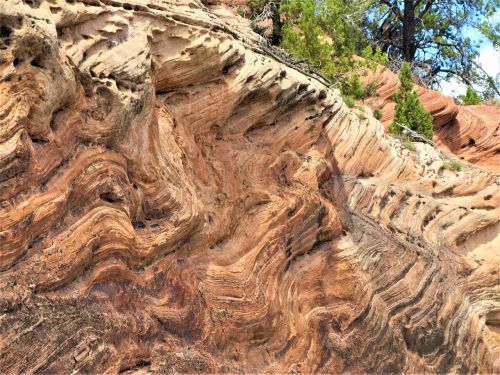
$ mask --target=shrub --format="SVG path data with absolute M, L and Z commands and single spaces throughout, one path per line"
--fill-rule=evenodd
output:
M 399 75 L 401 85 L 399 90 L 393 95 L 396 105 L 395 115 L 392 123 L 390 127 L 390 131 L 396 134 L 400 134 L 402 129 L 399 124 L 405 125 L 412 130 L 424 135 L 426 138 L 431 139 L 433 135 L 432 120 L 432 116 L 427 112 L 426 112 L 418 98 L 418 94 L 413 89 L 413 85 L 411 69 L 407 62 L 403 62 Z
M 357 111 L 357 115 L 360 120 L 366 120 L 367 118 L 365 110 L 365 107 L 361 106 L 356 106 Z
M 247 16 L 246 12 L 244 8 L 240 6 L 238 6 L 237 9 L 237 14 L 242 17 L 244 18 L 248 17 Z
M 348 95 L 343 95 L 343 100 L 346 105 L 350 108 L 353 108 L 355 105 L 355 101 L 353 97 Z
M 367 61 L 367 66 L 371 68 L 371 70 L 375 72 L 377 68 L 377 64 L 386 67 L 389 65 L 389 59 L 387 54 L 382 52 L 381 47 L 377 46 L 374 52 L 373 49 L 370 45 L 366 46 L 361 52 L 361 56 Z
M 350 78 L 351 79 L 343 81 L 342 91 L 344 95 L 352 96 L 353 98 L 358 100 L 377 95 L 376 94 L 376 84 L 372 82 L 365 87 L 362 84 L 358 73 L 354 73 Z
M 459 98 L 465 106 L 466 105 L 476 105 L 481 103 L 481 99 L 475 90 L 470 86 L 468 86 L 466 90 L 466 94 L 461 96 L 459 96 Z
M 342 82 L 342 91 L 344 95 L 353 97 L 355 99 L 361 99 L 365 98 L 366 93 L 364 88 L 361 82 L 359 74 L 355 73 L 349 79 Z
M 447 170 L 461 171 L 463 165 L 460 161 L 456 160 L 454 160 L 450 161 L 444 162 L 441 168 Z
M 456 171 L 460 171 L 462 169 L 463 165 L 460 161 L 456 160 L 453 160 L 450 164 L 451 169 Z
M 356 99 L 362 99 L 366 96 L 365 90 L 361 82 L 359 74 L 355 73 L 352 77 L 350 87 L 350 94 Z
M 374 116 L 376 119 L 380 121 L 382 117 L 383 113 L 382 115 L 382 107 L 380 106 L 376 108 L 374 112 Z
M 365 88 L 365 93 L 367 97 L 371 97 L 376 96 L 376 90 L 377 88 L 375 83 L 374 82 L 370 82 Z
M 405 148 L 411 151 L 416 151 L 416 150 L 415 146 L 411 140 L 407 139 L 405 141 L 404 139 L 403 145 Z
M 283 37 L 281 46 L 298 58 L 306 60 L 311 64 L 319 68 L 328 79 L 332 79 L 336 74 L 337 64 L 334 64 L 332 57 L 334 50 L 332 45 L 322 38 L 323 31 L 320 25 L 320 18 L 317 12 L 316 4 L 314 0 L 295 1 L 283 3 L 280 8 L 287 16 L 287 20 L 283 28 Z
M 375 70 L 378 64 L 388 65 L 388 56 L 378 46 L 375 50 L 370 46 L 360 50 L 369 43 L 361 26 L 361 19 L 352 23 L 352 15 L 361 14 L 369 7 L 367 0 L 249 0 L 250 16 L 253 20 L 266 18 L 272 22 L 273 35 L 271 39 L 271 44 L 278 45 L 297 58 L 308 62 L 329 81 L 337 87 L 341 89 L 343 94 L 351 96 L 357 99 L 363 99 L 365 95 L 364 89 L 359 81 L 359 77 L 352 77 L 350 73 L 362 67 L 369 67 Z M 258 22 L 253 22 L 252 26 L 256 31 L 259 27 Z M 366 59 L 362 60 L 353 57 L 361 55 Z

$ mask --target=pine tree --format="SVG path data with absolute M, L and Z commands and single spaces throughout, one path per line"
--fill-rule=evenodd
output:
M 500 83 L 499 76 L 490 76 L 477 60 L 482 46 L 487 41 L 497 48 L 500 44 L 500 26 L 498 22 L 499 0 L 368 0 L 369 8 L 364 14 L 364 29 L 372 44 L 380 46 L 383 52 L 388 53 L 392 60 L 415 62 L 412 66 L 414 74 L 429 85 L 435 85 L 443 81 L 448 81 L 453 77 L 480 90 L 483 98 L 488 99 L 500 96 Z
M 466 92 L 466 94 L 459 97 L 459 98 L 463 103 L 465 105 L 476 105 L 481 103 L 481 99 L 475 90 L 470 86 L 468 86 Z
M 332 59 L 333 50 L 331 45 L 321 38 L 323 31 L 319 24 L 319 18 L 316 12 L 316 5 L 315 0 L 302 0 L 300 1 L 291 1 L 283 5 L 283 9 L 289 18 L 294 20 L 294 23 L 289 20 L 285 23 L 283 35 L 283 40 L 281 46 L 296 56 L 303 59 L 320 68 L 327 77 L 331 79 L 331 72 L 333 64 Z
M 399 90 L 394 94 L 394 98 L 396 105 L 395 115 L 390 128 L 391 133 L 400 134 L 402 130 L 400 124 L 404 125 L 409 128 L 431 139 L 433 135 L 432 120 L 432 116 L 427 112 L 426 112 L 419 99 L 417 94 L 413 89 L 413 85 L 411 68 L 407 62 L 403 62 L 402 66 L 399 73 L 399 77 L 401 85 Z
M 365 90 L 361 82 L 359 74 L 355 73 L 354 73 L 351 80 L 351 85 L 350 90 L 351 88 L 351 94 L 357 99 L 364 99 L 366 95 Z
M 250 0 L 249 4 L 254 11 L 258 13 L 267 5 L 272 4 L 278 4 L 283 19 L 282 36 L 280 46 L 298 58 L 306 60 L 317 68 L 329 80 L 339 86 L 349 83 L 350 73 L 363 64 L 352 57 L 360 54 L 360 49 L 366 46 L 366 39 L 356 22 L 361 22 L 361 16 L 368 6 L 366 0 L 302 0 Z M 368 59 L 375 57 L 373 51 Z

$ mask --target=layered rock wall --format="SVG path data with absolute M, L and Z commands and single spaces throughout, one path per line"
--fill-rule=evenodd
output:
M 496 104 L 484 104 L 472 106 L 456 105 L 453 99 L 435 91 L 416 85 L 415 87 L 424 108 L 433 115 L 434 140 L 448 153 L 462 159 L 498 173 L 500 169 L 500 106 Z M 378 66 L 375 70 L 365 69 L 362 73 L 362 80 L 365 85 L 372 84 L 376 86 L 376 97 L 369 98 L 365 103 L 375 110 L 379 108 L 382 114 L 381 120 L 387 129 L 394 118 L 395 104 L 391 96 L 399 89 L 400 83 L 397 75 L 384 67 Z
M 441 169 L 442 161 L 435 150 L 423 144 L 414 154 L 383 133 L 385 128 L 368 113 L 348 110 L 338 92 L 266 55 L 248 28 L 240 28 L 231 13 L 217 6 L 208 8 L 196 0 L 7 1 L 1 4 L 0 123 L 0 365 L 4 373 L 271 372 L 379 372 L 499 372 L 500 339 L 499 334 L 499 180 L 496 174 L 468 165 L 460 173 Z

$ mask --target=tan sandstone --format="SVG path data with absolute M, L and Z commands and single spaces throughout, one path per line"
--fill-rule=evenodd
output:
M 229 11 L 194 0 L 81 0 L 70 1 L 10 0 L 0 3 L 0 235 L 0 366 L 2 373 L 222 373 L 336 373 L 431 373 L 500 372 L 499 175 L 469 164 L 460 172 L 444 170 L 438 152 L 423 143 L 412 153 L 384 132 L 384 127 L 369 113 L 348 110 L 337 91 L 271 57 L 259 47 L 257 36 Z

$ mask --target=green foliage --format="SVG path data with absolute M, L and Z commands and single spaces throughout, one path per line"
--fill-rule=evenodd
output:
M 412 75 L 410 67 L 407 62 L 403 62 L 399 75 L 399 77 L 401 84 L 399 91 L 393 96 L 396 103 L 396 108 L 394 118 L 389 130 L 396 134 L 400 134 L 402 129 L 398 124 L 402 124 L 415 131 L 421 134 L 431 140 L 433 135 L 432 120 L 432 116 L 427 112 L 426 112 L 418 98 L 418 94 L 413 89 Z
M 370 82 L 365 88 L 365 93 L 367 97 L 372 97 L 376 96 L 376 91 L 377 87 L 375 83 L 374 82 Z
M 307 61 L 318 68 L 326 78 L 338 85 L 349 95 L 362 99 L 362 86 L 355 83 L 354 91 L 345 90 L 345 86 L 351 86 L 349 75 L 360 66 L 365 66 L 367 62 L 354 59 L 354 55 L 360 55 L 361 50 L 366 44 L 366 38 L 359 24 L 351 20 L 362 20 L 361 16 L 368 5 L 366 0 L 353 0 L 349 1 L 341 0 L 274 0 L 254 0 L 249 3 L 252 9 L 261 11 L 269 4 L 279 4 L 279 10 L 285 22 L 283 28 L 283 36 L 280 46 L 290 52 L 296 57 Z M 386 61 L 386 55 L 380 50 L 366 52 L 367 57 L 372 65 L 374 60 Z
M 342 12 L 347 10 L 342 0 L 324 0 L 319 4 L 314 0 L 289 0 L 283 2 L 281 9 L 286 15 L 287 21 L 284 28 L 283 39 L 281 46 L 297 57 L 303 59 L 320 68 L 323 74 L 332 81 L 341 81 L 353 69 L 352 58 L 354 52 L 355 34 L 351 27 L 342 22 Z M 324 35 L 331 35 L 333 39 L 331 43 Z
M 441 168 L 447 170 L 461 171 L 463 167 L 463 165 L 460 161 L 456 160 L 452 160 L 450 161 L 444 162 Z
M 470 86 L 468 86 L 466 92 L 466 94 L 459 97 L 460 101 L 461 100 L 464 105 L 476 105 L 481 103 L 481 99 L 474 89 Z
M 332 38 L 333 55 L 335 58 L 346 57 L 350 59 L 353 55 L 358 53 L 360 47 L 366 45 L 366 37 L 356 21 L 367 7 L 366 0 L 352 0 L 348 1 L 342 0 L 315 0 L 316 8 L 316 13 L 319 19 L 319 25 L 324 32 Z M 307 0 L 297 0 L 295 1 L 302 2 Z
M 382 52 L 380 46 L 376 46 L 375 52 L 371 45 L 367 45 L 361 52 L 361 56 L 366 60 L 368 66 L 375 72 L 378 64 L 387 67 L 389 64 L 389 59 L 387 54 Z
M 376 94 L 376 86 L 373 82 L 364 87 L 361 82 L 359 74 L 353 73 L 351 77 L 342 81 L 342 94 L 350 96 L 357 100 L 364 99 L 368 97 L 375 96 Z
M 382 115 L 382 106 L 381 108 L 380 106 L 376 108 L 374 112 L 374 117 L 378 120 L 380 121 L 382 117 L 383 113 Z
M 451 169 L 457 171 L 461 171 L 462 167 L 463 169 L 463 165 L 460 161 L 456 160 L 452 160 L 450 164 Z
M 399 94 L 403 96 L 412 91 L 413 87 L 412 72 L 410 66 L 407 62 L 403 62 L 399 73 L 399 77 L 401 88 L 400 86 Z
M 344 80 L 342 87 L 342 91 L 344 95 L 347 95 L 359 100 L 365 98 L 366 95 L 365 90 L 361 82 L 359 74 L 355 73 L 348 79 Z
M 357 111 L 356 113 L 359 119 L 362 120 L 362 121 L 367 119 L 366 113 L 363 107 L 362 106 L 358 106 L 356 107 Z
M 410 151 L 415 152 L 413 151 L 417 151 L 416 150 L 415 146 L 411 140 L 407 139 L 406 138 L 403 142 L 403 146 Z
M 355 105 L 355 101 L 353 97 L 348 95 L 343 95 L 342 97 L 344 102 L 349 108 L 353 108 Z
M 303 59 L 320 68 L 328 78 L 332 78 L 334 72 L 334 68 L 332 59 L 333 49 L 322 37 L 322 30 L 319 24 L 319 18 L 315 11 L 315 0 L 304 0 L 298 1 L 292 0 L 282 5 L 282 9 L 288 16 L 288 21 L 285 23 L 282 42 L 281 46 L 297 57 Z
M 440 81 L 456 78 L 469 85 L 474 85 L 481 88 L 481 95 L 485 100 L 500 95 L 499 75 L 491 78 L 477 62 L 482 43 L 471 38 L 470 30 L 475 30 L 496 46 L 500 46 L 500 24 L 496 15 L 500 8 L 500 0 L 371 0 L 369 8 L 364 15 L 363 28 L 371 44 L 381 46 L 383 52 L 387 52 L 392 60 L 418 62 L 412 65 L 415 75 L 430 86 L 438 85 Z
M 352 75 L 351 82 L 351 93 L 355 99 L 361 99 L 365 98 L 366 93 L 359 76 L 356 72 Z
M 432 122 L 432 116 L 426 112 L 419 100 L 416 92 L 413 91 L 407 95 L 405 100 L 399 100 L 396 105 L 396 110 L 393 122 L 390 129 L 393 133 L 401 133 L 401 127 L 397 124 L 402 124 L 415 131 L 421 134 L 431 140 L 433 135 Z
M 247 15 L 244 8 L 238 6 L 237 9 L 237 14 L 242 17 L 245 18 L 247 17 Z
M 251 18 L 266 17 L 272 21 L 272 31 L 271 44 L 283 47 L 299 58 L 306 60 L 320 69 L 327 79 L 342 87 L 351 73 L 361 67 L 369 67 L 375 71 L 377 64 L 389 66 L 389 61 L 412 61 L 413 74 L 428 86 L 436 86 L 441 81 L 455 77 L 470 85 L 481 88 L 480 95 L 485 101 L 500 96 L 499 85 L 499 75 L 491 78 L 477 62 L 481 45 L 468 36 L 468 30 L 475 29 L 496 46 L 500 46 L 500 26 L 495 16 L 499 6 L 499 0 L 250 0 Z M 354 55 L 362 56 L 364 60 L 354 59 Z
M 282 46 L 290 51 L 298 57 L 303 58 L 315 65 L 321 65 L 325 68 L 326 61 L 332 56 L 332 49 L 330 45 L 320 38 L 322 31 L 318 24 L 318 18 L 315 14 L 315 5 L 313 0 L 305 0 L 300 7 L 300 17 L 296 28 L 292 23 L 288 22 L 285 25 L 284 40 L 283 38 Z M 298 4 L 292 2 L 287 9 L 293 14 L 298 12 Z

